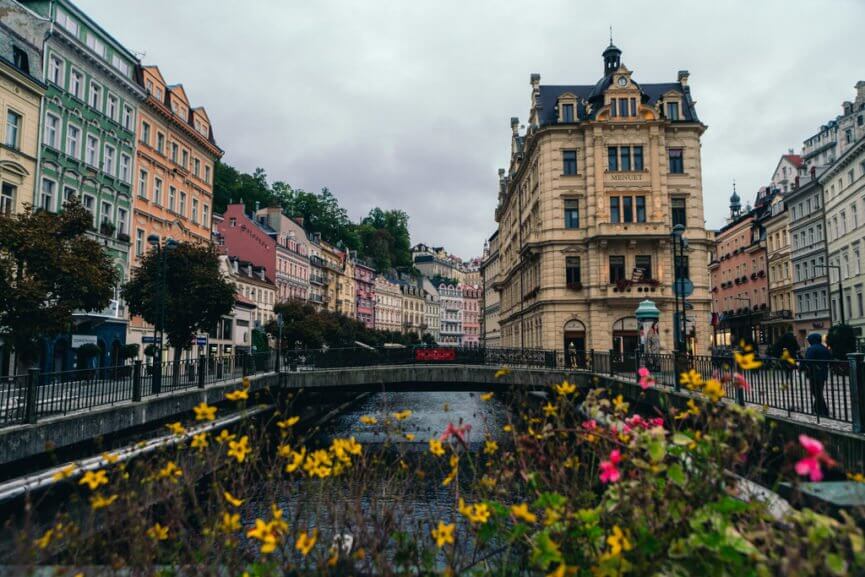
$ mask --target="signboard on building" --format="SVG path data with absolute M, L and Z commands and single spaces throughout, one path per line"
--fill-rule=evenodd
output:
M 142 339 L 142 343 L 145 344 L 152 344 L 161 342 L 161 338 L 160 337 L 148 336 L 143 336 Z
M 87 344 L 98 345 L 97 335 L 72 335 L 71 348 L 76 349 L 83 345 Z
M 426 349 L 415 349 L 415 361 L 454 361 L 456 357 L 456 350 L 452 348 L 430 348 Z

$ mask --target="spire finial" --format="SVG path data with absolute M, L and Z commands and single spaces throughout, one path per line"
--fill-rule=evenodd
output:
M 609 28 L 610 42 L 611 47 L 613 44 L 613 39 L 612 26 L 610 24 Z
M 734 194 L 736 191 L 736 184 L 735 177 L 732 182 L 733 190 Z

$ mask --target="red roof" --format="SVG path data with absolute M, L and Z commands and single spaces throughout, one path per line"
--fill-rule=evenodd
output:
M 802 167 L 803 161 L 801 156 L 796 154 L 787 154 L 783 156 L 798 169 Z

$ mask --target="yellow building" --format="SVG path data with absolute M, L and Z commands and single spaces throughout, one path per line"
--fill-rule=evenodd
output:
M 355 263 L 353 258 L 346 258 L 343 273 L 337 280 L 336 293 L 336 311 L 351 318 L 356 318 L 356 292 L 355 269 Z
M 25 205 L 34 205 L 35 176 L 39 144 L 39 127 L 40 107 L 45 88 L 42 80 L 42 44 L 50 23 L 14 2 L 9 2 L 0 14 L 0 111 L 4 124 L 0 154 L 0 212 L 18 213 L 23 211 Z
M 421 338 L 428 328 L 425 312 L 426 307 L 425 294 L 422 288 L 412 283 L 408 283 L 400 284 L 399 288 L 402 298 L 402 321 L 401 332 L 405 334 L 415 333 Z
M 334 312 L 338 312 L 338 303 L 340 290 L 345 283 L 346 257 L 346 253 L 342 250 L 324 240 L 320 241 L 321 257 L 324 262 L 323 272 L 324 272 L 325 283 L 323 292 L 324 300 L 323 304 L 325 309 Z
M 707 266 L 710 235 L 705 231 L 702 193 L 700 138 L 706 127 L 698 119 L 688 84 L 688 72 L 680 71 L 677 83 L 641 84 L 621 62 L 621 51 L 611 44 L 603 53 L 604 75 L 592 85 L 540 85 L 540 75 L 531 75 L 531 107 L 526 134 L 520 134 L 518 118 L 511 119 L 512 145 L 509 172 L 500 176 L 499 204 L 495 214 L 499 227 L 499 275 L 501 343 L 505 347 L 565 348 L 631 351 L 638 346 L 639 330 L 634 313 L 640 301 L 650 298 L 662 312 L 657 331 L 662 351 L 673 351 L 679 327 L 684 323 L 689 349 L 703 355 L 709 351 L 711 307 Z M 682 324 L 675 312 L 672 227 L 683 224 L 688 254 L 678 262 L 677 273 L 693 285 Z

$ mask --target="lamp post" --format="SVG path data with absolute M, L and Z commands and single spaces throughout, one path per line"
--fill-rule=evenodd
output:
M 840 314 L 840 320 L 842 325 L 845 324 L 844 296 L 841 269 L 840 265 L 818 265 L 813 266 L 817 268 L 834 269 L 838 271 L 839 300 Z M 830 305 L 830 323 L 831 321 L 831 315 L 832 309 Z M 831 294 L 831 288 L 830 290 L 830 296 Z
M 684 238 L 685 227 L 681 224 L 676 224 L 671 231 L 673 255 L 673 264 L 674 292 L 676 300 L 676 314 L 680 316 L 679 321 L 677 324 L 678 336 L 676 340 L 676 351 L 680 353 L 686 352 L 686 308 L 685 279 L 684 274 L 680 276 L 681 268 L 680 263 L 683 264 L 685 253 L 687 246 L 687 239 Z
M 166 287 L 166 252 L 174 250 L 178 243 L 169 237 L 163 246 L 160 242 L 160 238 L 156 235 L 148 235 L 147 242 L 157 251 L 158 265 L 157 277 L 158 287 L 158 296 L 154 301 L 154 344 L 155 348 L 153 374 L 151 387 L 153 395 L 161 393 L 162 367 L 162 350 L 164 338 Z
M 747 305 L 748 311 L 748 318 L 749 338 L 752 342 L 748 344 L 755 344 L 756 340 L 753 333 L 752 318 L 752 306 L 750 297 L 746 295 L 747 296 L 738 296 L 734 297 L 734 300 L 745 301 L 749 304 Z

